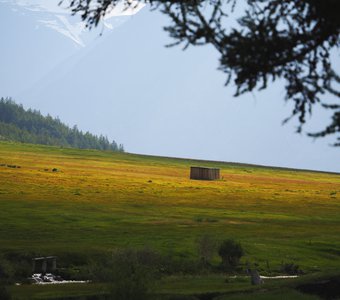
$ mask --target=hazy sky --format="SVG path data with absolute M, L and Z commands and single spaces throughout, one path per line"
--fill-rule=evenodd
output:
M 225 75 L 218 70 L 218 56 L 214 49 L 207 47 L 196 47 L 183 51 L 179 48 L 164 48 L 171 41 L 161 28 L 169 23 L 166 17 L 145 7 L 122 17 L 118 10 L 95 31 L 87 33 L 78 18 L 70 17 L 66 12 L 54 9 L 59 0 L 18 0 L 12 1 L 0 0 L 1 37 L 0 60 L 0 96 L 10 96 L 23 105 L 56 116 L 71 126 L 77 124 L 80 129 L 103 134 L 123 144 L 128 152 L 169 156 L 197 158 L 288 167 L 335 171 L 340 172 L 340 149 L 328 146 L 335 138 L 314 140 L 302 134 L 295 134 L 296 120 L 282 127 L 281 121 L 290 114 L 292 106 L 284 101 L 284 82 L 276 82 L 263 92 L 248 94 L 238 98 L 233 98 L 234 86 L 224 87 Z M 316 111 L 307 129 L 321 129 L 330 122 L 329 115 L 322 111 Z M 334 63 L 339 67 L 339 55 L 335 55 Z

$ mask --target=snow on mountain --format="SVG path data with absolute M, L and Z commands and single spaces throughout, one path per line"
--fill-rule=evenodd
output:
M 35 17 L 37 24 L 56 31 L 70 39 L 78 45 L 84 47 L 90 36 L 93 36 L 93 32 L 89 32 L 85 25 L 85 23 L 81 21 L 79 16 L 72 16 L 70 11 L 68 8 L 68 1 L 64 1 L 61 6 L 59 4 L 60 0 L 0 0 L 0 4 L 6 4 L 11 6 L 13 11 L 23 14 L 29 13 Z M 108 13 L 103 19 L 100 30 L 104 30 L 104 28 L 111 30 L 121 25 L 127 20 L 126 16 L 131 16 L 139 12 L 146 4 L 140 3 L 132 3 L 131 7 L 127 8 L 125 7 L 123 2 L 120 2 L 108 12 Z

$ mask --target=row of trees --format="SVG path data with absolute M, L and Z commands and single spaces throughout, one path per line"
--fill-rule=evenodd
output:
M 192 274 L 198 274 L 204 269 L 213 271 L 231 273 L 239 271 L 238 268 L 241 258 L 245 253 L 240 243 L 232 239 L 227 239 L 219 243 L 209 235 L 203 235 L 198 241 L 198 250 L 201 261 L 205 261 L 203 265 L 201 263 L 197 264 L 193 261 L 189 262 L 184 260 L 180 261 L 172 257 L 168 257 L 160 254 L 150 249 L 135 250 L 129 249 L 118 249 L 112 252 L 110 256 L 105 258 L 100 262 L 92 263 L 89 267 L 88 273 L 93 281 L 98 282 L 107 282 L 110 286 L 110 299 L 131 300 L 140 299 L 138 300 L 148 299 L 154 282 L 163 276 L 174 274 L 184 274 L 188 272 Z M 216 268 L 211 268 L 210 259 L 215 255 L 216 249 L 221 259 L 221 264 Z
M 98 295 L 90 299 L 102 299 L 137 300 L 158 299 L 152 296 L 153 288 L 158 280 L 164 277 L 175 275 L 225 274 L 227 283 L 229 275 L 249 275 L 253 284 L 261 284 L 261 279 L 257 270 L 266 270 L 256 263 L 251 264 L 247 261 L 241 262 L 241 258 L 245 256 L 246 252 L 240 242 L 230 238 L 219 240 L 205 233 L 196 240 L 197 252 L 198 256 L 191 258 L 183 253 L 161 253 L 149 248 L 136 249 L 128 248 L 117 248 L 107 252 L 97 253 L 62 253 L 59 257 L 61 262 L 55 274 L 67 280 L 91 280 L 92 282 L 105 283 L 107 288 L 98 291 Z M 19 281 L 29 283 L 28 278 L 31 274 L 31 258 L 38 253 L 9 253 L 0 255 L 0 300 L 11 299 L 7 286 Z M 267 271 L 277 273 L 292 275 L 304 274 L 295 263 L 282 263 L 279 269 L 270 269 L 267 260 Z M 220 263 L 216 259 L 217 254 L 220 258 Z M 258 282 L 253 282 L 257 278 Z
M 114 141 L 110 142 L 107 138 L 102 135 L 98 136 L 92 134 L 88 132 L 84 133 L 75 126 L 71 128 L 61 122 L 58 118 L 54 118 L 49 115 L 44 116 L 38 111 L 29 109 L 25 110 L 22 105 L 16 104 L 13 100 L 6 98 L 0 98 L 0 139 L 28 143 L 49 145 L 78 148 L 83 149 L 93 149 L 119 151 L 124 151 L 123 145 L 119 145 Z

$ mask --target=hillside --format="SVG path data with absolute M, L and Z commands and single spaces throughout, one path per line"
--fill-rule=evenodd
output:
M 58 255 L 58 267 L 74 278 L 88 278 L 88 264 L 98 261 L 118 248 L 151 249 L 171 260 L 171 269 L 165 269 L 167 274 L 192 274 L 197 272 L 199 258 L 197 250 L 197 240 L 203 235 L 208 235 L 218 241 L 229 238 L 240 241 L 246 251 L 241 267 L 255 264 L 262 274 L 281 274 L 283 266 L 298 266 L 304 273 L 329 272 L 340 268 L 339 254 L 340 250 L 340 182 L 338 174 L 282 169 L 216 162 L 146 156 L 124 153 L 111 153 L 102 151 L 70 149 L 56 147 L 0 142 L 0 257 L 0 265 L 3 260 L 13 264 L 19 261 L 21 270 L 26 267 L 30 273 L 30 259 L 35 256 L 48 255 Z M 224 276 L 207 274 L 200 278 L 201 284 L 191 277 L 166 277 L 157 288 L 161 293 L 174 293 L 179 291 L 183 294 L 212 291 L 243 291 L 250 288 L 248 278 L 226 284 Z M 192 164 L 220 168 L 222 179 L 217 181 L 189 180 L 189 168 Z M 213 266 L 219 266 L 219 258 L 216 252 L 212 260 Z M 17 287 L 18 292 L 26 293 L 24 288 Z
M 71 128 L 61 122 L 58 118 L 54 118 L 49 115 L 44 116 L 38 111 L 30 109 L 26 110 L 20 105 L 16 104 L 13 100 L 1 98 L 0 101 L 0 140 L 6 140 L 27 143 L 49 145 L 85 149 L 93 149 L 119 151 L 124 151 L 123 146 L 116 143 L 115 141 L 109 142 L 107 138 L 103 136 L 97 136 L 88 132 L 84 133 L 75 126 Z
M 68 251 L 104 251 L 108 248 L 127 244 L 136 246 L 149 245 L 163 251 L 182 252 L 195 256 L 194 241 L 203 231 L 220 238 L 231 236 L 241 240 L 248 250 L 248 260 L 269 260 L 274 264 L 279 264 L 284 256 L 287 261 L 295 260 L 305 268 L 314 268 L 316 258 L 319 266 L 333 266 L 340 243 L 336 233 L 340 231 L 340 184 L 339 175 L 333 174 L 245 166 L 232 164 L 175 159 L 119 153 L 115 154 L 91 150 L 62 149 L 53 147 L 15 144 L 0 142 L 0 213 L 0 219 L 9 226 L 0 230 L 0 248 L 23 249 L 33 251 L 54 252 L 63 251 L 63 245 L 67 241 Z M 220 167 L 223 180 L 217 181 L 194 181 L 189 179 L 189 168 L 192 164 Z M 325 249 L 331 250 L 332 255 L 323 256 Z M 7 165 L 21 167 L 11 169 Z M 44 231 L 39 230 L 44 223 Z M 54 168 L 59 172 L 52 172 Z

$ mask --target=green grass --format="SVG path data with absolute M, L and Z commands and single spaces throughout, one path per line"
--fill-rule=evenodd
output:
M 66 297 L 82 297 L 98 295 L 104 294 L 108 291 L 106 285 L 102 284 L 68 284 L 64 285 L 47 285 L 43 286 L 33 285 L 13 286 L 9 288 L 9 290 L 15 300 L 26 300 L 30 299 L 35 300 L 50 299 L 56 299 Z
M 250 281 L 248 277 L 232 278 L 226 282 L 226 276 L 218 275 L 212 275 L 190 276 L 172 276 L 166 277 L 158 282 L 157 283 L 153 290 L 154 293 L 163 294 L 177 294 L 181 295 L 204 294 L 213 291 L 217 293 L 223 293 L 238 292 L 242 291 L 246 289 L 253 289 L 250 285 Z
M 234 238 L 241 242 L 247 253 L 242 262 L 257 262 L 262 272 L 276 272 L 282 263 L 296 262 L 305 272 L 326 271 L 340 268 L 340 175 L 327 173 L 263 167 L 230 163 L 198 161 L 89 150 L 64 149 L 55 147 L 0 142 L 0 254 L 13 253 L 32 255 L 58 255 L 61 267 L 70 262 L 67 257 L 73 256 L 80 260 L 106 253 L 117 247 L 150 247 L 164 254 L 171 254 L 197 260 L 196 239 L 203 234 L 209 234 L 219 240 Z M 201 165 L 221 168 L 222 179 L 218 181 L 199 181 L 189 180 L 189 167 L 193 165 Z M 21 168 L 11 168 L 6 165 L 17 165 Z M 59 172 L 51 172 L 56 167 Z M 219 263 L 216 255 L 214 262 Z
M 0 167 L 0 251 L 24 251 L 45 254 L 55 254 L 67 252 L 84 253 L 107 251 L 116 247 L 135 246 L 139 247 L 148 246 L 167 253 L 183 253 L 195 257 L 195 241 L 202 233 L 208 233 L 219 239 L 231 237 L 240 240 L 247 252 L 246 261 L 268 262 L 274 267 L 283 261 L 295 261 L 305 269 L 317 269 L 332 268 L 340 265 L 340 176 L 335 174 L 286 170 L 272 168 L 250 167 L 235 164 L 204 162 L 97 151 L 68 149 L 1 142 L 0 147 L 0 164 L 18 165 L 22 168 Z M 223 180 L 218 181 L 189 181 L 189 166 L 194 165 L 220 166 Z M 58 168 L 59 172 L 52 172 L 51 168 Z
M 271 299 L 280 300 L 292 300 L 290 299 L 299 300 L 316 300 L 320 299 L 320 298 L 316 296 L 303 294 L 291 289 L 281 289 L 283 290 L 271 291 L 263 291 L 255 293 L 241 293 L 236 295 L 232 295 L 222 296 L 215 299 L 218 300 L 249 300 L 247 299 L 256 300 L 273 300 Z
M 201 276 L 172 276 L 166 277 L 157 282 L 151 287 L 152 299 L 162 300 L 169 299 L 191 299 L 191 297 L 213 294 L 214 300 L 237 299 L 257 299 L 261 300 L 280 299 L 293 299 L 302 300 L 309 299 L 314 300 L 321 299 L 314 295 L 303 294 L 294 289 L 299 284 L 307 282 L 313 282 L 313 276 L 308 276 L 295 280 L 278 280 L 266 281 L 264 285 L 258 286 L 254 286 L 250 285 L 249 278 L 245 277 L 235 278 L 229 278 L 227 283 L 224 276 L 218 275 L 203 275 Z M 13 286 L 9 288 L 14 300 L 62 299 L 64 297 L 74 297 L 78 300 L 82 297 L 104 295 L 108 293 L 110 287 L 106 284 L 95 284 L 91 283 L 89 284 L 48 285 L 42 286 L 33 285 Z M 319 275 L 317 279 L 322 280 L 330 277 L 327 275 Z

